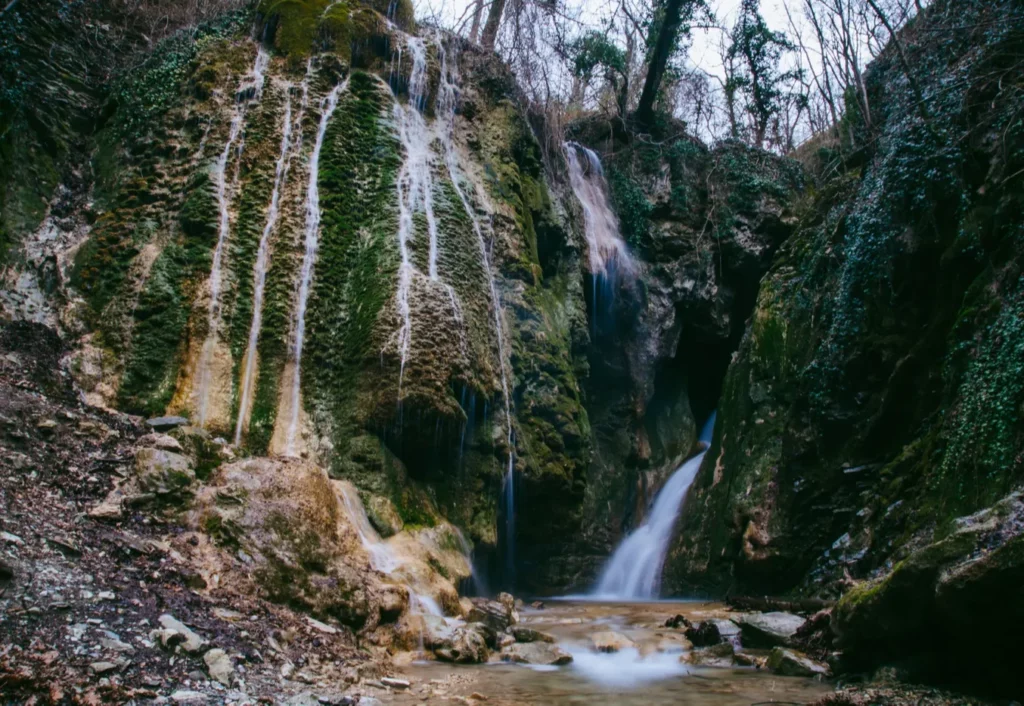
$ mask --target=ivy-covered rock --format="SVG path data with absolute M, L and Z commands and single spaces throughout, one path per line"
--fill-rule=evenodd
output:
M 694 588 L 762 594 L 799 590 L 837 596 L 853 580 L 871 576 L 906 558 L 914 547 L 952 536 L 958 517 L 991 505 L 1024 480 L 1021 369 L 1024 351 L 1021 192 L 1010 176 L 1024 168 L 1024 127 L 1019 120 L 1018 92 L 1000 85 L 997 67 L 1016 40 L 1015 29 L 998 22 L 1009 3 L 936 2 L 907 28 L 901 40 L 928 108 L 924 119 L 893 47 L 882 53 L 867 72 L 873 127 L 856 126 L 857 142 L 831 140 L 812 197 L 805 202 L 796 232 L 782 245 L 758 292 L 755 312 L 725 381 L 715 439 L 690 492 L 665 574 L 665 589 L 680 594 Z M 942 31 L 952 16 L 970 30 L 958 33 Z

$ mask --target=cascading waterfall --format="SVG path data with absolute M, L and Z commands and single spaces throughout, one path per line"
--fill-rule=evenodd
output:
M 508 364 L 500 296 L 497 289 L 491 266 L 489 250 L 479 221 L 462 187 L 459 174 L 458 155 L 454 142 L 454 128 L 457 92 L 455 69 L 448 64 L 447 53 L 439 39 L 436 43 L 439 52 L 441 64 L 441 77 L 435 113 L 443 123 L 440 136 L 445 153 L 445 161 L 451 183 L 472 225 L 480 249 L 481 261 L 487 278 L 493 313 L 499 360 L 499 366 L 506 421 L 506 442 L 508 446 L 508 459 L 503 491 L 505 502 L 505 541 L 507 569 L 514 567 L 515 508 L 514 435 L 512 420 Z
M 290 393 L 290 415 L 286 434 L 285 453 L 293 456 L 296 452 L 295 443 L 299 421 L 301 377 L 301 363 L 305 333 L 305 317 L 319 244 L 319 233 L 321 217 L 318 183 L 320 157 L 328 124 L 337 107 L 340 95 L 346 90 L 349 81 L 347 77 L 343 82 L 335 86 L 326 97 L 321 100 L 321 117 L 317 135 L 309 162 L 309 173 L 305 206 L 305 250 L 301 270 L 294 325 L 295 335 L 292 360 L 293 366 Z
M 634 265 L 626 245 L 621 236 L 618 219 L 608 203 L 608 188 L 600 158 L 593 150 L 573 142 L 568 142 L 563 145 L 568 164 L 571 187 L 582 207 L 584 214 L 585 237 L 587 242 L 589 267 L 592 277 L 591 305 L 593 325 L 596 330 L 602 305 L 601 294 L 605 294 L 605 307 L 611 300 L 611 291 L 620 275 L 628 275 L 634 271 Z M 581 162 L 580 154 L 586 159 Z
M 593 150 L 576 143 L 568 142 L 563 145 L 568 163 L 571 187 L 583 208 L 590 269 L 592 274 L 607 277 L 615 270 L 631 270 L 632 260 L 625 243 L 621 237 L 618 220 L 610 206 L 607 198 L 608 188 L 600 158 Z M 585 156 L 587 164 L 586 170 L 578 157 L 580 152 Z
M 341 483 L 336 486 L 342 499 L 344 507 L 363 547 L 368 552 L 372 568 L 390 577 L 402 578 L 395 575 L 405 566 L 403 560 L 380 536 L 373 528 L 366 513 L 365 508 L 354 487 L 347 483 Z M 443 611 L 436 601 L 425 592 L 422 587 L 406 584 L 410 592 L 410 608 L 413 613 L 433 615 L 443 617 Z
M 262 315 L 269 258 L 269 242 L 280 215 L 280 198 L 286 183 L 294 151 L 301 147 L 301 127 L 308 101 L 309 66 L 301 87 L 301 103 L 293 124 L 290 85 L 286 91 L 286 102 L 282 125 L 282 141 L 275 169 L 275 177 L 271 199 L 254 266 L 254 280 L 253 311 L 247 346 L 242 365 L 241 395 L 234 439 L 236 445 L 240 444 L 243 431 L 248 422 L 255 379 L 257 346 L 262 323 Z M 298 139 L 292 144 L 292 132 L 297 129 Z
M 398 243 L 401 262 L 398 275 L 397 306 L 402 322 L 397 335 L 397 343 L 400 359 L 399 384 L 399 403 L 401 399 L 401 389 L 412 340 L 411 308 L 409 299 L 414 277 L 419 273 L 411 258 L 410 245 L 415 235 L 414 213 L 421 210 L 425 216 L 429 241 L 427 279 L 443 287 L 449 299 L 455 321 L 462 322 L 462 312 L 453 287 L 441 280 L 438 269 L 439 247 L 438 221 L 435 215 L 433 197 L 434 183 L 431 146 L 434 136 L 422 113 L 427 86 L 427 49 L 422 38 L 405 35 L 406 46 L 412 59 L 408 89 L 408 103 L 404 105 L 396 101 L 393 111 L 404 153 L 404 158 L 396 183 L 399 212 Z M 398 67 L 400 72 L 402 51 L 400 46 L 397 51 Z
M 205 423 L 211 374 L 210 366 L 214 348 L 217 342 L 221 321 L 220 298 L 223 278 L 222 271 L 224 250 L 230 231 L 230 216 L 231 194 L 229 194 L 227 173 L 229 160 L 234 149 L 241 136 L 246 112 L 251 101 L 261 100 L 265 79 L 265 72 L 269 65 L 270 56 L 260 45 L 251 75 L 240 86 L 238 93 L 243 98 L 236 103 L 229 131 L 228 139 L 215 166 L 218 208 L 219 212 L 218 239 L 214 252 L 210 277 L 210 301 L 208 311 L 208 332 L 200 355 L 197 386 L 198 404 L 198 422 L 201 427 Z M 241 156 L 242 144 L 237 147 L 237 158 Z M 251 100 L 247 95 L 250 90 L 253 94 Z
M 660 490 L 645 522 L 622 541 L 604 568 L 593 597 L 618 600 L 650 600 L 658 597 L 662 570 L 673 530 L 687 493 L 699 469 L 707 450 L 707 445 L 702 451 L 679 467 Z M 702 429 L 699 441 L 710 446 L 716 415 L 712 414 Z

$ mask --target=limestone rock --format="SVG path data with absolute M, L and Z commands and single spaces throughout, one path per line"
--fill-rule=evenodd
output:
M 210 677 L 227 687 L 231 686 L 235 669 L 231 657 L 222 649 L 217 648 L 207 651 L 203 658 L 208 670 Z
M 528 627 L 516 625 L 511 627 L 511 633 L 516 642 L 524 643 L 541 642 L 553 643 L 555 640 L 554 636 Z
M 573 662 L 573 656 L 556 645 L 544 642 L 531 642 L 529 643 L 514 643 L 502 652 L 501 657 L 503 661 L 526 664 L 560 666 Z
M 497 632 L 501 632 L 511 625 L 518 622 L 518 616 L 511 604 L 483 598 L 473 598 L 473 608 L 466 617 L 467 622 L 481 622 L 488 625 Z
M 803 653 L 795 650 L 781 647 L 774 647 L 767 660 L 767 665 L 773 672 L 782 676 L 811 677 L 828 675 L 828 667 L 812 659 Z
M 470 624 L 456 630 L 446 645 L 434 649 L 435 656 L 442 661 L 468 664 L 485 663 L 489 657 L 486 632 Z
M 740 628 L 743 644 L 748 647 L 772 647 L 778 645 L 788 645 L 797 631 L 806 622 L 803 617 L 789 613 L 779 612 L 745 614 L 734 619 Z
M 169 614 L 163 614 L 158 618 L 163 630 L 155 631 L 160 642 L 166 648 L 173 647 L 179 645 L 184 652 L 195 654 L 202 652 L 208 644 L 206 640 Z
M 184 455 L 155 448 L 141 448 L 136 451 L 135 460 L 135 468 L 138 486 L 143 492 L 165 497 L 178 497 L 185 493 L 196 479 L 191 460 Z

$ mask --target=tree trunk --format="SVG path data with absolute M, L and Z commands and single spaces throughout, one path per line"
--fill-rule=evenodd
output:
M 483 11 L 483 0 L 475 0 L 475 4 L 473 12 L 472 21 L 469 38 L 470 43 L 476 43 L 478 38 Z
M 668 60 L 674 48 L 682 21 L 682 13 L 683 5 L 690 0 L 666 0 L 664 14 L 657 39 L 650 54 L 647 73 L 636 114 L 638 121 L 642 124 L 649 124 L 654 118 L 654 106 L 667 65 Z
M 484 48 L 493 51 L 500 26 L 502 17 L 506 2 L 506 0 L 492 0 L 486 23 L 483 32 L 481 39 L 481 43 Z

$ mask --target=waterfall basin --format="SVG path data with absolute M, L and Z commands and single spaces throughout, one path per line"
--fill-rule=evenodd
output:
M 508 664 L 493 653 L 491 663 L 479 665 L 455 665 L 431 661 L 411 662 L 401 669 L 413 687 L 401 693 L 372 694 L 386 703 L 409 704 L 466 698 L 475 693 L 487 697 L 487 704 L 682 704 L 696 706 L 748 706 L 755 703 L 810 703 L 831 691 L 829 684 L 806 678 L 782 677 L 751 667 L 710 667 L 689 665 L 681 630 L 663 627 L 667 619 L 681 613 L 694 623 L 709 619 L 727 619 L 731 614 L 722 603 L 661 601 L 643 603 L 561 600 L 548 602 L 543 610 L 522 609 L 521 623 L 554 636 L 560 648 L 573 655 L 573 663 L 558 667 Z M 590 645 L 593 634 L 612 630 L 631 640 L 635 645 L 610 654 L 598 652 Z M 742 650 L 754 656 L 766 656 L 768 651 Z

